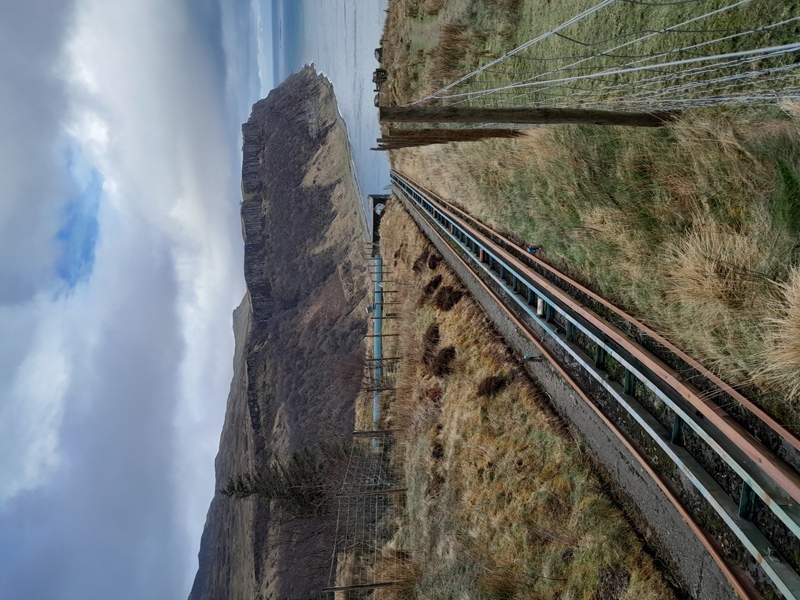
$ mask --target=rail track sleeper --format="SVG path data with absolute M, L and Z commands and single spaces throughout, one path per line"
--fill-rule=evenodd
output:
M 595 367 L 602 368 L 604 363 L 606 354 L 602 346 L 598 345 L 597 344 L 595 354 L 594 361 Z
M 545 320 L 549 323 L 553 321 L 554 317 L 554 308 L 552 303 L 546 301 L 545 306 Z

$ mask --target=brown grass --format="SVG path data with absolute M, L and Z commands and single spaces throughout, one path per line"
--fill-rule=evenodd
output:
M 433 300 L 434 305 L 440 310 L 445 312 L 451 310 L 461 299 L 464 295 L 465 292 L 452 286 L 445 285 L 438 289 Z
M 442 275 L 436 275 L 431 278 L 425 286 L 423 290 L 423 295 L 426 297 L 430 296 L 438 289 L 441 284 L 442 280 Z
M 415 576 L 413 590 L 380 597 L 591 598 L 602 590 L 606 598 L 667 598 L 672 596 L 619 512 L 601 492 L 590 465 L 547 408 L 540 392 L 527 378 L 472 299 L 466 295 L 447 312 L 423 297 L 423 287 L 432 274 L 442 278 L 441 286 L 462 289 L 445 264 L 439 263 L 432 272 L 414 272 L 413 265 L 427 244 L 399 205 L 390 204 L 382 224 L 382 252 L 404 291 L 400 312 L 406 318 L 388 323 L 386 329 L 401 335 L 388 339 L 386 352 L 402 356 L 396 376 L 398 392 L 391 402 L 383 426 L 402 427 L 403 470 L 408 491 L 406 501 L 408 515 L 392 543 L 393 548 L 406 552 Z M 448 373 L 434 374 L 419 357 L 448 348 L 455 350 Z
M 450 374 L 453 370 L 452 366 L 456 356 L 456 350 L 454 346 L 448 346 L 439 350 L 430 365 L 430 373 L 436 377 L 443 377 Z
M 446 0 L 425 0 L 425 4 L 424 9 L 425 13 L 430 16 L 437 16 L 442 10 L 446 4 Z
M 780 296 L 776 298 L 770 312 L 774 315 L 768 321 L 763 333 L 763 366 L 755 375 L 759 382 L 770 389 L 781 390 L 788 390 L 788 396 L 797 403 L 800 398 L 800 268 L 795 268 L 786 281 L 780 285 Z
M 485 378 L 478 384 L 477 391 L 477 397 L 492 397 L 504 389 L 508 385 L 509 381 L 508 377 L 504 375 L 493 375 Z
M 442 24 L 439 31 L 438 40 L 434 48 L 429 51 L 431 65 L 427 73 L 427 87 L 431 90 L 435 90 L 460 75 L 463 70 L 463 59 L 468 54 L 475 43 L 473 32 L 464 24 L 451 22 Z

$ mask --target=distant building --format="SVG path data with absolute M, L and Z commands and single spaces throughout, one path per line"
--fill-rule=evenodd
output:
M 371 194 L 367 196 L 371 200 L 372 230 L 373 234 L 372 237 L 373 253 L 377 252 L 380 239 L 380 222 L 387 202 L 391 195 L 383 195 Z

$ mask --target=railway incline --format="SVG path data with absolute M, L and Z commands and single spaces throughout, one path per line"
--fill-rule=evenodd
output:
M 510 345 L 526 360 L 527 367 L 549 394 L 556 408 L 584 439 L 607 472 L 617 494 L 651 546 L 675 574 L 679 587 L 690 597 L 707 599 L 722 598 L 800 597 L 800 438 L 736 390 L 646 325 L 559 272 L 528 251 L 394 170 L 390 175 L 395 194 L 491 316 Z

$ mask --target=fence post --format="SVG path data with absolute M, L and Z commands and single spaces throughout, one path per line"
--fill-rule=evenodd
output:
M 552 125 L 557 124 L 583 124 L 611 126 L 660 127 L 678 117 L 679 111 L 639 112 L 632 112 L 555 108 L 483 108 L 452 106 L 396 106 L 380 108 L 380 122 L 445 123 L 464 124 L 499 123 Z

